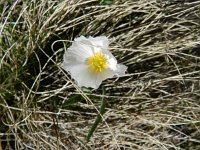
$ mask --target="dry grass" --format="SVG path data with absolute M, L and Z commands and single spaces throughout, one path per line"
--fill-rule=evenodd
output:
M 97 0 L 56 1 L 52 0 L 44 1 L 35 0 L 29 1 L 11 0 L 7 2 L 0 2 L 0 9 L 1 13 L 0 20 L 0 99 L 0 133 L 3 149 L 77 149 L 118 149 L 125 150 L 132 149 L 151 150 L 183 149 L 200 150 L 200 33 L 200 1 L 190 0 L 181 1 L 177 0 L 116 0 L 110 5 L 103 5 Z M 102 90 L 80 89 L 60 67 L 64 51 L 70 44 L 72 40 L 80 35 L 89 36 L 107 35 L 111 41 L 110 49 L 120 62 L 128 66 L 128 71 L 126 75 L 120 78 L 115 78 L 104 81 L 102 85 L 107 93 L 103 94 Z M 90 142 L 85 141 L 87 134 L 98 113 L 97 109 L 100 105 L 102 96 L 107 100 L 107 108 L 103 118 L 103 122 L 99 125 Z M 78 102 L 68 106 L 64 106 L 65 102 L 80 94 Z

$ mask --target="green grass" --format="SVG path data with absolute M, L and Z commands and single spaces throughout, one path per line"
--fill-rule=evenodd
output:
M 12 149 L 26 149 L 30 148 L 35 149 L 132 149 L 192 149 L 200 149 L 200 75 L 200 1 L 189 1 L 181 2 L 175 1 L 117 0 L 55 1 L 51 0 L 45 1 L 36 0 L 32 1 L 11 0 L 0 4 L 0 118 L 0 149 Z M 123 77 L 110 79 L 103 82 L 100 88 L 96 90 L 79 88 L 69 75 L 61 67 L 64 51 L 70 46 L 73 39 L 81 35 L 88 36 L 98 36 L 103 35 L 109 37 L 110 43 L 110 50 L 119 62 L 128 66 L 127 74 Z M 102 98 L 106 100 L 107 106 L 102 118 L 89 142 L 87 140 L 87 136 L 99 113 Z M 105 92 L 101 91 L 104 87 Z

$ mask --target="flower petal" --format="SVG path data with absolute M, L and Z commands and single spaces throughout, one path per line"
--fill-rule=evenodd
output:
M 128 67 L 124 65 L 120 64 L 117 64 L 116 74 L 119 76 L 125 75 L 125 73 Z
M 117 68 L 117 61 L 114 57 L 114 56 L 110 57 L 109 56 L 108 62 L 110 70 L 111 68 L 114 72 Z
M 64 56 L 64 62 L 72 62 L 72 63 L 76 62 L 80 62 L 84 63 L 89 56 L 93 55 L 93 52 L 91 47 L 87 45 L 81 43 L 81 42 L 76 41 L 74 42 L 73 42 L 71 46 L 66 50 L 68 51 L 65 51 Z
M 108 68 L 102 72 L 101 73 L 97 75 L 96 83 L 97 81 L 97 83 L 101 81 L 101 82 L 109 78 L 112 78 L 115 74 L 115 73 L 112 69 Z
M 80 36 L 82 37 L 76 38 L 74 43 L 79 45 L 77 46 L 82 48 L 81 49 L 85 50 L 86 51 L 90 51 L 90 55 L 94 55 L 95 53 L 103 51 L 102 50 L 102 45 L 103 47 L 102 43 L 97 43 L 100 41 L 98 41 L 94 38 L 93 37 L 85 38 L 84 36 Z
M 106 36 L 102 36 L 96 37 L 95 38 L 90 36 L 88 39 L 89 40 L 93 43 L 94 46 L 98 46 L 98 47 L 106 49 L 108 48 L 109 42 L 108 38 Z
M 77 46 L 81 49 L 85 51 L 92 51 L 93 47 L 93 46 L 90 40 L 89 40 L 83 36 L 80 37 L 76 38 L 75 39 L 75 40 L 72 45 L 73 47 L 73 44 Z
M 64 62 L 63 67 L 64 69 L 70 72 L 72 78 L 77 82 L 78 86 L 83 87 L 83 86 L 86 87 L 91 87 L 95 89 L 97 89 L 101 83 L 103 81 L 101 80 L 96 81 L 98 80 L 96 80 L 97 76 L 96 75 L 91 73 L 88 69 L 87 67 L 88 67 L 87 65 L 83 64 L 76 64 L 72 65 L 74 64 L 66 65 Z

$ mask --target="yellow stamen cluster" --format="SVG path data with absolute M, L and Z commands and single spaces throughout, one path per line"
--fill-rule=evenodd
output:
M 100 52 L 95 53 L 93 56 L 88 57 L 87 61 L 86 59 L 86 64 L 88 65 L 88 69 L 93 73 L 99 73 L 101 72 L 108 67 L 106 56 L 102 53 Z

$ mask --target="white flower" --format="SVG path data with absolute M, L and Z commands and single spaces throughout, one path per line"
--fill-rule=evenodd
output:
M 99 87 L 103 80 L 108 79 L 106 78 L 111 78 L 115 75 L 119 76 L 124 75 L 127 68 L 126 66 L 121 64 L 117 64 L 117 60 L 116 59 L 111 53 L 108 49 L 109 42 L 107 37 L 103 36 L 92 38 L 94 37 L 85 38 L 87 37 L 82 36 L 80 37 L 75 39 L 75 40 L 69 48 L 65 52 L 63 60 L 62 66 L 65 70 L 70 72 L 72 78 L 77 82 L 78 86 L 91 87 L 95 89 Z

